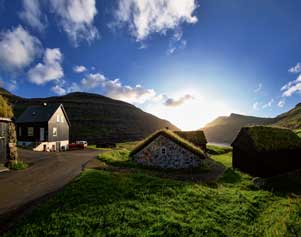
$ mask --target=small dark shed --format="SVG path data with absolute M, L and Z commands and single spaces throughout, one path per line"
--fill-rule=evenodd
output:
M 181 137 L 182 138 L 188 141 L 194 145 L 201 148 L 201 149 L 205 151 L 207 150 L 206 146 L 207 144 L 207 140 L 203 131 L 201 130 L 197 130 L 199 131 L 175 131 L 174 133 Z
M 291 130 L 282 128 L 262 126 L 255 126 L 251 127 L 243 127 L 232 144 L 233 150 L 233 168 L 237 168 L 244 172 L 248 173 L 254 176 L 267 177 L 272 176 L 301 168 L 301 139 Z
M 0 118 L 0 164 L 4 164 L 8 161 L 7 157 L 8 151 L 7 146 L 8 148 L 8 137 L 9 123 L 11 123 L 11 120 L 7 118 Z

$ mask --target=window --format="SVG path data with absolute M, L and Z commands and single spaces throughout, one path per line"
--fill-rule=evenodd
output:
M 53 129 L 53 136 L 57 136 L 57 128 L 55 126 Z
M 64 116 L 61 116 L 61 123 L 64 123 Z
M 167 148 L 163 147 L 161 149 L 161 154 L 164 155 L 166 154 L 166 149 Z
M 28 127 L 27 132 L 28 137 L 29 136 L 33 136 L 34 134 L 34 128 L 32 127 Z
M 60 115 L 57 115 L 57 122 L 60 122 Z
M 19 127 L 19 131 L 17 132 L 19 132 L 19 136 L 22 136 L 22 127 Z

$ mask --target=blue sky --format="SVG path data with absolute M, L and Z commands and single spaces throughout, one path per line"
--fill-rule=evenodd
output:
M 219 115 L 228 115 L 232 112 L 264 116 L 274 116 L 289 109 L 300 101 L 301 83 L 301 57 L 301 31 L 298 26 L 301 19 L 299 12 L 301 5 L 300 1 L 246 0 L 184 0 L 180 1 L 168 0 L 75 0 L 25 0 L 21 1 L 0 0 L 0 84 L 15 94 L 26 97 L 41 97 L 65 94 L 74 91 L 84 91 L 97 93 L 132 103 L 146 111 L 167 119 L 183 129 L 197 129 Z

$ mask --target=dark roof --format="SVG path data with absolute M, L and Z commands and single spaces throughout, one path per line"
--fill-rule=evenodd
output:
M 206 157 L 205 153 L 199 148 L 194 145 L 188 141 L 182 138 L 173 132 L 169 130 L 163 129 L 165 130 L 160 130 L 152 134 L 147 138 L 144 140 L 139 144 L 131 151 L 130 156 L 132 156 L 140 151 L 154 140 L 161 135 L 166 137 L 170 139 L 179 145 L 183 147 L 188 150 L 197 155 L 202 159 L 205 159 Z
M 21 115 L 17 118 L 16 123 L 39 123 L 48 122 L 55 112 L 61 107 L 68 123 L 70 127 L 70 122 L 62 104 L 47 104 L 46 106 L 44 105 L 37 105 L 28 107 Z
M 255 149 L 257 151 L 271 151 L 286 150 L 301 149 L 301 139 L 292 130 L 284 128 L 264 126 L 253 126 L 251 127 L 246 127 L 242 128 L 238 135 L 232 144 L 233 147 L 240 147 L 245 150 Z
M 174 131 L 174 133 L 175 133 L 179 136 L 193 144 L 197 146 L 207 145 L 207 140 L 203 131 L 199 130 L 197 131 Z

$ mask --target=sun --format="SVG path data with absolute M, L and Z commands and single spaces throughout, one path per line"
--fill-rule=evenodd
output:
M 158 116 L 158 117 L 166 119 L 182 130 L 195 130 L 200 129 L 208 123 L 214 119 L 219 116 L 226 116 L 230 114 L 232 110 L 225 102 L 216 100 L 212 98 L 208 97 L 199 94 L 194 91 L 186 91 L 185 94 L 192 95 L 192 99 L 188 100 L 177 106 L 156 105 L 152 105 L 147 111 L 152 113 Z M 179 93 L 179 94 L 183 95 L 183 92 Z M 177 98 L 177 96 L 174 97 Z

